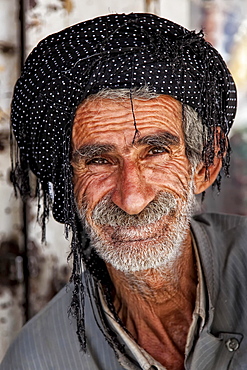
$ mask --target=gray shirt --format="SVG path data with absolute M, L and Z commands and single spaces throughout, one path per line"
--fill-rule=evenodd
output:
M 208 305 L 205 319 L 197 310 L 196 317 L 189 332 L 190 339 L 187 343 L 185 362 L 185 369 L 196 370 L 223 370 L 227 369 L 238 370 L 243 370 L 247 368 L 247 247 L 247 219 L 244 217 L 210 214 L 195 216 L 191 223 L 192 232 L 198 247 L 198 257 L 200 262 L 202 275 L 205 282 L 205 292 Z M 146 362 L 141 363 L 139 354 L 146 355 L 144 351 L 135 344 L 128 344 L 128 339 L 121 338 L 127 345 L 127 353 L 134 358 L 135 366 L 123 355 L 118 361 L 112 349 L 106 341 L 95 321 L 89 301 L 86 299 L 86 329 L 88 345 L 88 350 L 87 354 L 80 352 L 76 332 L 76 324 L 74 319 L 68 319 L 67 311 L 71 298 L 71 290 L 68 286 L 68 292 L 64 289 L 48 304 L 46 308 L 26 324 L 10 348 L 5 358 L 0 366 L 0 370 L 102 370 L 139 369 L 165 369 L 150 356 Z M 133 351 L 137 351 L 137 357 Z

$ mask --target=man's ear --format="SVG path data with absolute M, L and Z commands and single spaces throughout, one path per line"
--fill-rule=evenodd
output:
M 206 169 L 204 163 L 201 163 L 198 165 L 194 174 L 194 193 L 196 194 L 200 194 L 212 185 L 216 179 L 221 169 L 222 165 L 222 159 L 218 157 L 214 157 L 214 164 L 209 167 L 206 174 Z
M 228 144 L 227 138 L 226 140 L 225 135 L 222 131 L 220 127 L 216 127 L 214 138 L 214 142 L 215 146 L 214 151 L 214 164 L 210 165 L 208 169 L 206 169 L 204 164 L 202 161 L 197 167 L 194 176 L 194 194 L 200 194 L 212 185 L 217 178 L 222 166 L 222 159 L 225 155 L 227 150 L 225 147 L 225 153 L 221 153 L 221 140 L 225 141 L 226 148 Z

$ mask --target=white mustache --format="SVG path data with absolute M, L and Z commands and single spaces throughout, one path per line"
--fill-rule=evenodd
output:
M 119 226 L 124 227 L 136 227 L 145 226 L 151 223 L 159 221 L 163 216 L 168 215 L 172 215 L 176 211 L 177 205 L 177 200 L 171 193 L 167 192 L 160 192 L 153 201 L 149 203 L 143 211 L 136 215 L 130 215 L 124 211 L 112 202 L 109 195 L 102 199 L 95 207 L 92 213 L 92 220 L 97 224 L 103 226 L 108 226 L 115 227 Z M 85 209 L 83 206 L 80 212 L 81 216 L 85 215 Z

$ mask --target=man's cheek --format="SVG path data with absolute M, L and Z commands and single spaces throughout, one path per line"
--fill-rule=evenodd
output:
M 111 178 L 107 178 L 102 174 L 95 175 L 90 171 L 85 172 L 87 173 L 82 174 L 74 173 L 74 192 L 77 203 L 80 208 L 85 201 L 92 210 L 96 204 L 114 187 L 113 182 Z
M 166 191 L 171 192 L 176 195 L 176 197 L 182 198 L 182 199 L 186 198 L 186 193 L 190 179 L 187 172 L 182 168 L 176 167 L 175 169 L 174 167 L 169 170 L 165 171 L 154 172 L 151 178 L 152 183 L 156 185 L 157 189 L 159 189 L 162 191 Z
M 81 203 L 84 196 L 87 188 L 90 183 L 90 175 L 86 173 L 82 173 L 78 171 L 74 171 L 73 179 L 74 189 L 74 194 L 78 205 L 81 206 L 80 202 Z
M 144 170 L 145 179 L 148 181 L 154 182 L 162 186 L 162 185 L 166 186 L 168 184 L 183 184 L 188 182 L 189 176 L 189 166 L 187 161 L 172 160 L 172 161 L 164 163 L 160 162 L 153 165 L 146 166 Z

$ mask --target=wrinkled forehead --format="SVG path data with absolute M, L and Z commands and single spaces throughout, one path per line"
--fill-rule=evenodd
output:
M 135 135 L 139 137 L 146 134 L 160 133 L 164 130 L 176 136 L 183 137 L 182 120 L 182 105 L 179 101 L 168 95 L 151 96 L 151 98 L 132 98 L 128 97 L 114 98 L 108 94 L 108 98 L 93 96 L 87 99 L 79 105 L 74 118 L 72 134 L 72 148 L 79 147 L 79 142 L 88 143 L 100 137 L 111 135 L 128 132 L 129 138 L 134 139 Z
M 73 125 L 74 127 L 77 120 L 85 114 L 90 114 L 94 116 L 102 113 L 106 109 L 115 110 L 117 107 L 125 110 L 126 114 L 130 113 L 134 119 L 135 112 L 137 112 L 142 108 L 145 112 L 150 110 L 153 103 L 156 103 L 155 107 L 161 109 L 168 109 L 172 111 L 177 118 L 181 118 L 182 112 L 182 103 L 175 98 L 169 95 L 155 94 L 143 89 L 143 91 L 133 92 L 126 89 L 120 89 L 114 90 L 108 89 L 89 96 L 79 104 L 76 110 Z

